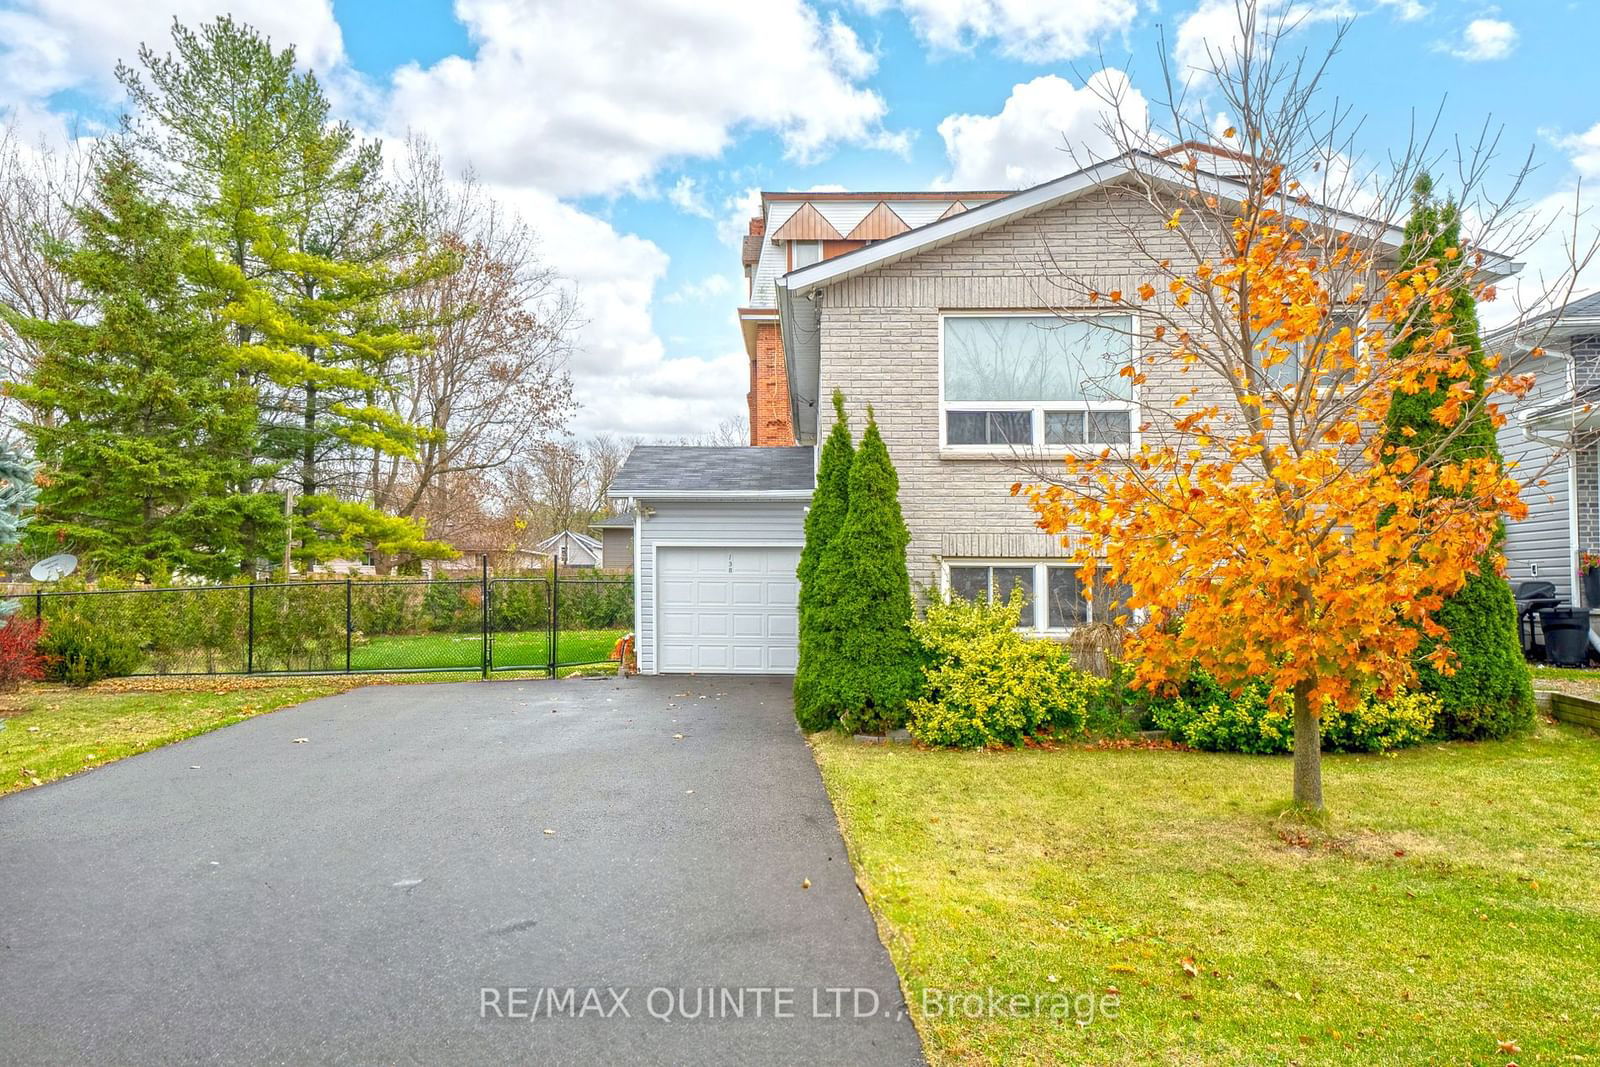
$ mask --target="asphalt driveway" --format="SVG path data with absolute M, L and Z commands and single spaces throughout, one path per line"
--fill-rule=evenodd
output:
M 0 1062 L 158 1062 L 918 1063 L 921 1055 L 893 970 L 858 892 L 819 776 L 792 719 L 787 678 L 706 678 L 528 681 L 373 687 L 311 702 L 0 800 Z

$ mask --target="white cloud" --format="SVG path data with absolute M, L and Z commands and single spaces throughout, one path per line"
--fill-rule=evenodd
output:
M 1240 46 L 1240 15 L 1236 0 L 1203 0 L 1179 25 L 1172 48 L 1180 72 L 1207 72 L 1219 65 L 1225 66 L 1232 61 Z M 1304 3 L 1287 0 L 1257 0 L 1257 35 L 1265 35 L 1278 28 L 1300 29 L 1319 22 L 1355 18 L 1360 12 L 1344 0 L 1318 0 Z M 1408 16 L 1409 6 L 1405 0 L 1398 0 L 1403 18 Z
M 1082 89 L 1053 74 L 1016 85 L 998 115 L 957 114 L 946 117 L 938 126 L 953 172 L 939 183 L 945 187 L 975 189 L 1023 187 L 1061 175 L 1117 151 L 1103 128 L 1107 122 L 1120 122 L 1142 133 L 1148 126 L 1148 107 L 1144 97 L 1131 87 L 1125 72 L 1106 68 L 1091 76 Z
M 741 192 L 726 198 L 723 205 L 723 214 L 717 224 L 717 234 L 723 245 L 738 248 L 748 231 L 749 220 L 761 214 L 761 191 L 759 187 L 748 187 Z
M 856 5 L 875 15 L 892 8 L 902 10 L 920 39 L 935 51 L 966 51 L 992 40 L 1003 55 L 1030 62 L 1050 62 L 1088 55 L 1101 35 L 1128 30 L 1138 13 L 1138 0 L 858 0 Z
M 1600 122 L 1596 124 L 1583 133 L 1558 137 L 1556 141 L 1557 146 L 1567 151 L 1574 169 L 1585 179 L 1600 178 Z
M 877 56 L 863 47 L 855 31 L 841 19 L 837 12 L 831 12 L 826 30 L 826 47 L 838 68 L 845 76 L 853 80 L 864 79 L 876 71 L 878 63 Z
M 748 382 L 744 355 L 669 358 L 652 320 L 651 306 L 670 259 L 654 242 L 625 232 L 544 192 L 497 184 L 490 191 L 521 214 L 541 235 L 543 257 L 569 280 L 580 302 L 581 320 L 570 367 L 580 408 L 571 428 L 580 435 L 603 431 L 632 435 L 684 435 L 704 432 L 743 409 Z
M 475 58 L 448 57 L 430 67 L 406 66 L 395 72 L 390 126 L 424 128 L 439 140 L 447 160 L 472 159 L 488 180 L 533 185 L 562 196 L 608 194 L 639 189 L 666 161 L 716 157 L 742 128 L 770 130 L 780 138 L 790 159 L 815 160 L 840 142 L 897 147 L 897 139 L 881 127 L 886 107 L 878 93 L 857 84 L 871 64 L 852 31 L 841 23 L 825 23 L 801 0 L 752 4 L 744 0 L 667 0 L 646 5 L 615 0 L 458 0 L 455 10 L 477 46 Z
M 160 54 L 170 50 L 173 18 L 193 28 L 221 13 L 215 0 L 119 0 L 115 3 L 85 3 L 81 0 L 19 0 L 0 13 L 0 102 L 15 105 L 68 89 L 84 89 L 111 100 L 121 96 L 113 72 L 118 60 L 136 65 L 139 44 L 147 43 Z M 295 44 L 301 64 L 324 72 L 342 65 L 344 58 L 342 35 L 329 0 L 234 0 L 227 6 L 234 18 L 268 35 L 278 47 Z
M 706 204 L 694 178 L 684 175 L 667 191 L 667 199 L 682 212 L 709 220 L 714 215 Z
M 1517 31 L 1510 22 L 1492 18 L 1477 18 L 1468 23 L 1459 42 L 1449 48 L 1450 54 L 1467 61 L 1485 61 L 1501 59 L 1510 54 L 1517 38 Z
M 1378 0 L 1380 6 L 1394 9 L 1394 15 L 1402 21 L 1418 21 L 1430 13 L 1432 9 L 1418 0 Z
M 687 282 L 662 299 L 667 303 L 677 303 L 708 301 L 733 292 L 737 283 L 727 275 L 712 274 L 698 281 Z

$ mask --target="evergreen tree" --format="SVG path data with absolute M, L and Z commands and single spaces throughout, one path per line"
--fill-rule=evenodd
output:
M 0 443 L 0 546 L 8 547 L 16 544 L 20 539 L 37 501 L 36 468 L 11 443 Z M 10 617 L 16 610 L 18 603 L 15 599 L 0 600 L 0 621 Z
M 798 660 L 794 686 L 796 716 L 803 730 L 814 731 L 833 725 L 829 709 L 818 704 L 815 696 L 817 675 L 827 669 L 827 664 L 815 652 L 809 637 L 819 625 L 818 616 L 829 608 L 817 593 L 816 574 L 823 552 L 842 526 L 848 510 L 850 473 L 855 452 L 844 407 L 844 396 L 836 389 L 832 396 L 836 419 L 819 457 L 816 486 L 805 521 L 805 542 L 797 571 L 800 584 L 798 612 L 799 619 Z
M 76 212 L 81 238 L 73 248 L 52 250 L 55 266 L 76 284 L 91 312 L 76 322 L 48 322 L 7 315 L 13 327 L 42 352 L 30 381 L 10 386 L 38 419 L 25 427 L 44 470 L 37 514 L 27 540 L 38 554 L 70 548 L 95 570 L 148 576 L 178 570 L 219 579 L 238 574 L 246 563 L 281 546 L 281 502 L 237 490 L 262 473 L 249 463 L 257 427 L 254 392 L 234 376 L 222 324 L 197 303 L 190 277 L 196 251 L 187 231 L 173 220 L 167 207 L 145 195 L 138 166 L 128 153 L 113 146 L 96 171 L 94 199 Z
M 1531 724 L 1534 706 L 1529 671 L 1521 653 L 1512 593 L 1493 565 L 1503 537 L 1503 530 L 1463 589 L 1443 604 L 1435 619 L 1449 632 L 1449 644 L 1456 657 L 1454 674 L 1442 675 L 1422 660 L 1418 662 L 1421 687 L 1439 697 L 1444 708 L 1437 727 L 1446 738 L 1501 737 Z M 1441 380 L 1435 389 L 1393 395 L 1389 414 L 1388 437 L 1426 456 L 1438 450 L 1452 462 L 1471 457 L 1501 458 L 1490 412 L 1480 407 L 1457 425 L 1445 427 L 1433 415 L 1455 381 Z M 1425 176 L 1417 181 L 1401 253 L 1402 269 L 1433 261 L 1447 266 L 1449 257 L 1461 254 L 1461 220 L 1457 204 L 1435 200 L 1431 181 Z M 1450 324 L 1456 345 L 1466 354 L 1466 373 L 1458 380 L 1468 383 L 1474 396 L 1482 396 L 1490 369 L 1483 348 L 1474 295 L 1463 285 L 1454 290 Z M 1411 344 L 1403 337 L 1390 350 L 1396 358 L 1404 358 Z M 1426 639 L 1420 652 L 1425 655 L 1434 645 Z
M 298 483 L 303 511 L 328 510 L 315 497 L 338 492 L 344 555 L 357 554 L 392 536 L 392 517 L 350 497 L 356 471 L 384 456 L 414 456 L 418 443 L 436 432 L 396 416 L 387 399 L 401 358 L 430 344 L 429 323 L 409 318 L 396 295 L 460 268 L 457 254 L 428 252 L 416 227 L 387 193 L 379 144 L 359 141 L 348 123 L 332 121 L 330 104 L 314 74 L 297 70 L 293 48 L 277 50 L 256 31 L 222 16 L 194 31 L 175 23 L 173 56 L 140 49 L 141 71 L 119 66 L 118 75 L 137 109 L 126 125 L 126 138 L 163 174 L 211 256 L 205 277 L 216 312 L 229 324 L 235 364 L 261 395 L 261 449 Z M 420 555 L 452 555 L 445 546 L 424 541 L 420 525 L 405 541 Z
M 904 723 L 907 703 L 918 694 L 923 680 L 917 645 L 910 628 L 912 602 L 905 553 L 910 537 L 899 506 L 897 474 L 869 406 L 867 427 L 851 464 L 846 515 L 836 535 L 824 547 L 813 578 L 819 610 L 813 610 L 809 654 L 817 658 L 806 693 L 815 721 L 838 722 L 844 729 L 857 732 L 889 729 Z

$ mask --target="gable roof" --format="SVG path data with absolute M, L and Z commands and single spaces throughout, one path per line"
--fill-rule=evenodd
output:
M 804 204 L 779 230 L 771 235 L 772 241 L 795 240 L 843 240 L 836 228 L 824 218 L 814 205 L 808 202 Z
M 546 550 L 546 546 L 553 546 L 557 544 L 564 538 L 570 539 L 592 553 L 598 553 L 601 548 L 600 542 L 592 536 L 572 530 L 563 530 L 537 543 L 534 548 L 542 551 Z
M 884 239 L 905 232 L 910 228 L 898 214 L 884 201 L 880 201 L 846 236 L 845 240 L 864 240 L 871 241 Z
M 1201 190 L 1226 199 L 1241 199 L 1248 190 L 1237 179 L 1202 169 L 1192 175 L 1180 162 L 1137 150 L 1084 168 L 1002 198 L 977 204 L 960 213 L 946 217 L 859 249 L 790 272 L 776 281 L 780 292 L 803 293 L 888 265 L 915 254 L 972 235 L 1062 203 L 1135 173 L 1164 181 L 1194 180 Z M 1333 224 L 1354 233 L 1365 233 L 1398 247 L 1403 237 L 1403 227 L 1326 207 L 1306 209 L 1290 202 L 1283 209 L 1286 215 L 1307 217 L 1309 221 L 1320 221 L 1330 213 Z M 1488 271 L 1502 275 L 1514 267 L 1506 258 L 1490 254 Z
M 1141 151 L 1132 151 L 998 199 L 972 204 L 964 211 L 952 214 L 949 209 L 937 220 L 815 264 L 795 269 L 775 279 L 794 431 L 803 440 L 816 437 L 817 389 L 820 372 L 820 334 L 816 304 L 803 298 L 824 287 L 885 267 L 914 255 L 943 246 L 1067 202 L 1136 173 L 1158 181 L 1198 185 L 1199 191 L 1227 200 L 1242 200 L 1249 190 L 1238 179 L 1199 164 L 1193 172 L 1184 165 L 1187 161 Z M 1398 249 L 1405 233 L 1400 226 L 1319 205 L 1307 207 L 1290 202 L 1283 206 L 1284 215 L 1332 224 L 1347 232 L 1365 235 Z M 1504 277 L 1521 268 L 1508 257 L 1486 252 L 1485 272 Z M 1198 146 L 1176 145 L 1187 156 L 1196 156 Z M 1213 152 L 1227 162 L 1228 151 Z
M 765 496 L 808 498 L 814 485 L 814 450 L 809 447 L 781 447 L 636 446 L 611 482 L 610 497 L 665 498 L 707 498 Z

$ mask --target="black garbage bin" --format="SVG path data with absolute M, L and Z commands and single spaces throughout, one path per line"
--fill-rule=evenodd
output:
M 1540 620 L 1545 640 L 1546 658 L 1550 664 L 1558 666 L 1580 667 L 1586 665 L 1589 642 L 1591 612 L 1587 609 L 1563 608 L 1540 611 Z

